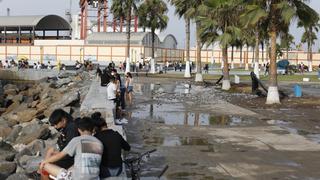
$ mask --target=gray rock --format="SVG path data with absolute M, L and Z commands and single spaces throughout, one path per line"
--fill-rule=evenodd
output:
M 26 180 L 30 179 L 26 174 L 22 173 L 15 173 L 17 174 L 13 174 L 9 176 L 6 180 Z
M 37 156 L 31 156 L 26 155 L 22 156 L 19 160 L 19 167 L 22 168 L 24 172 L 31 173 L 38 170 L 39 166 L 39 165 L 43 159 L 43 157 Z
M 18 89 L 17 85 L 11 84 L 5 84 L 7 85 L 3 86 L 3 90 L 5 91 L 9 89 L 13 89 L 18 90 Z
M 17 167 L 17 164 L 15 162 L 1 161 L 0 162 L 0 173 L 3 175 L 8 176 L 13 173 L 14 173 Z
M 58 88 L 62 87 L 63 85 L 67 85 L 73 81 L 69 78 L 64 78 L 66 79 L 59 79 L 56 83 L 55 87 Z
M 3 141 L 0 141 L 0 160 L 13 161 L 14 157 L 16 153 L 16 152 L 13 147 L 9 144 Z
M 4 89 L 4 94 L 9 95 L 17 95 L 17 93 L 18 93 L 16 89 L 6 89 L 5 91 Z
M 13 122 L 20 122 L 18 123 L 28 122 L 32 121 L 36 116 L 38 112 L 36 109 L 25 109 L 23 110 L 18 110 L 20 111 L 10 113 L 3 117 L 8 121 Z
M 7 136 L 6 141 L 11 142 L 11 143 L 15 141 L 19 135 L 20 131 L 21 133 L 22 127 L 19 125 L 15 126 L 14 126 L 10 134 Z
M 44 115 L 47 117 L 49 117 L 54 110 L 57 109 L 72 105 L 73 104 L 80 101 L 80 93 L 78 91 L 74 90 L 70 92 L 65 94 L 65 95 L 56 102 L 52 104 L 51 104 L 49 108 L 45 110 Z
M 12 128 L 7 125 L 1 125 L 0 128 L 0 137 L 6 138 L 12 131 Z
M 22 128 L 21 132 L 18 137 L 16 141 L 13 143 L 18 144 L 28 144 L 37 139 L 46 139 L 49 137 L 50 133 L 49 128 L 48 130 L 48 125 L 46 125 L 38 123 L 32 123 Z

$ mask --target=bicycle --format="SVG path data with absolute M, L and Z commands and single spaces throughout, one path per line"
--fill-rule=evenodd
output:
M 124 160 L 124 162 L 130 170 L 130 172 L 132 180 L 140 180 L 141 162 L 143 158 L 143 157 L 150 158 L 150 154 L 156 151 L 156 149 L 153 149 L 146 152 L 141 154 L 142 153 L 134 153 L 139 155 L 135 157 L 131 157 Z M 160 174 L 157 177 L 157 179 L 160 179 L 161 177 L 166 171 L 169 167 L 167 164 L 162 170 Z

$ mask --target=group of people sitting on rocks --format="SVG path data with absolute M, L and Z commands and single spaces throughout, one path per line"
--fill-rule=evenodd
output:
M 102 118 L 100 112 L 95 112 L 89 117 L 78 118 L 74 120 L 70 114 L 61 109 L 56 109 L 51 115 L 49 119 L 50 124 L 59 131 L 60 134 L 57 143 L 57 147 L 52 147 L 48 149 L 45 157 L 39 167 L 39 172 L 41 175 L 41 179 L 49 179 L 49 175 L 56 177 L 56 179 L 63 180 L 75 179 L 79 180 L 100 179 L 117 176 L 121 175 L 122 169 L 121 149 L 128 151 L 130 150 L 130 146 L 119 133 L 108 128 L 105 119 Z
M 107 67 L 102 71 L 98 66 L 97 70 L 97 74 L 100 78 L 101 82 L 101 86 L 107 87 L 107 96 L 109 101 L 113 101 L 115 103 L 116 107 L 116 124 L 120 124 L 123 122 L 119 122 L 121 117 L 122 111 L 124 111 L 126 107 L 126 100 L 128 105 L 132 105 L 133 81 L 133 77 L 131 73 L 129 72 L 125 73 L 125 76 L 123 77 L 119 74 L 112 64 L 111 62 L 108 67 Z

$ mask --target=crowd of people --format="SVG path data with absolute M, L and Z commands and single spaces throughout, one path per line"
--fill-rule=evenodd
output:
M 51 115 L 49 119 L 50 125 L 57 129 L 60 133 L 56 147 L 50 147 L 47 151 L 45 158 L 41 163 L 38 171 L 41 175 L 41 179 L 45 180 L 50 178 L 50 175 L 55 177 L 60 180 L 78 179 L 79 180 L 100 179 L 110 177 L 119 176 L 122 171 L 122 164 L 121 151 L 123 150 L 130 151 L 130 146 L 119 133 L 108 128 L 105 119 L 103 119 L 100 112 L 95 112 L 89 117 L 78 118 L 74 120 L 70 114 L 61 109 L 56 109 Z
M 116 124 L 121 124 L 127 122 L 121 122 L 121 116 L 123 111 L 125 111 L 126 105 L 132 106 L 133 81 L 133 77 L 131 73 L 129 72 L 125 73 L 122 77 L 115 68 L 115 64 L 111 62 L 107 67 L 102 70 L 101 70 L 99 66 L 97 68 L 97 74 L 100 78 L 100 85 L 107 88 L 107 98 L 109 101 L 113 101 L 115 104 L 116 110 L 115 114 L 116 118 Z

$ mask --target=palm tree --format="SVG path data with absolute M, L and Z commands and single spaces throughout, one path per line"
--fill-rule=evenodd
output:
M 186 12 L 185 11 L 186 16 L 191 18 L 191 19 L 195 20 L 196 26 L 196 68 L 196 74 L 195 81 L 198 82 L 202 82 L 203 80 L 201 64 L 201 53 L 202 45 L 203 45 L 201 41 L 200 28 L 202 23 L 200 19 L 198 17 L 200 14 L 206 12 L 206 6 L 202 3 L 204 3 L 204 0 L 189 0 L 190 5 Z
M 154 61 L 155 49 L 154 45 L 155 37 L 155 31 L 156 29 L 160 29 L 160 31 L 164 30 L 167 26 L 168 21 L 169 19 L 167 15 L 165 14 L 169 11 L 168 10 L 166 3 L 161 0 L 145 0 L 140 6 L 138 10 L 139 18 L 139 25 L 143 27 L 149 28 L 151 29 L 152 37 L 152 50 L 151 69 L 151 73 L 155 73 L 155 65 Z
M 231 86 L 230 85 L 229 69 L 228 58 L 228 48 L 237 38 L 241 36 L 241 30 L 237 26 L 237 20 L 236 20 L 240 13 L 242 9 L 239 3 L 235 3 L 238 1 L 232 0 L 220 1 L 212 0 L 208 0 L 206 3 L 208 10 L 198 18 L 202 21 L 200 30 L 201 40 L 211 45 L 215 41 L 219 42 L 221 49 L 222 47 L 223 65 L 224 63 L 223 70 L 223 79 L 222 90 L 229 90 Z
M 286 32 L 280 33 L 280 46 L 281 48 L 285 48 L 286 50 L 286 59 L 289 60 L 289 50 L 291 46 L 294 42 L 294 38 L 293 35 L 291 35 L 288 31 Z
M 183 16 L 185 21 L 186 39 L 186 64 L 184 77 L 186 78 L 190 78 L 191 77 L 190 70 L 190 17 L 185 13 L 191 8 L 192 2 L 193 1 L 187 0 L 169 0 L 170 3 L 174 6 L 175 6 L 175 12 L 180 18 Z
M 251 14 L 247 20 L 248 24 L 255 25 L 262 21 L 267 24 L 268 31 L 270 35 L 271 43 L 271 47 L 270 74 L 268 94 L 266 104 L 279 104 L 280 102 L 277 79 L 276 54 L 276 40 L 278 35 L 280 31 L 280 25 L 289 25 L 294 16 L 295 17 L 304 22 L 308 22 L 311 18 L 313 20 L 319 17 L 316 11 L 311 8 L 301 0 L 244 0 L 244 2 L 248 2 L 247 11 L 243 14 Z
M 132 13 L 137 10 L 137 2 L 138 4 L 139 0 L 113 0 L 112 6 L 111 7 L 111 11 L 115 17 L 120 17 L 122 20 L 124 16 L 125 18 L 126 16 L 126 27 L 127 41 L 127 45 L 125 53 L 126 57 L 126 72 L 129 72 L 130 70 L 130 41 L 131 33 L 130 28 L 131 30 L 131 25 Z
M 320 26 L 319 22 L 318 24 L 319 19 L 314 19 L 314 23 L 313 21 L 306 22 L 300 21 L 298 23 L 298 27 L 304 27 L 305 32 L 303 34 L 301 40 L 302 43 L 307 43 L 308 49 L 308 64 L 309 70 L 311 73 L 312 69 L 312 58 L 313 60 L 312 53 L 312 44 L 313 46 L 315 42 L 314 42 L 317 38 L 316 32 L 317 33 L 319 30 Z

